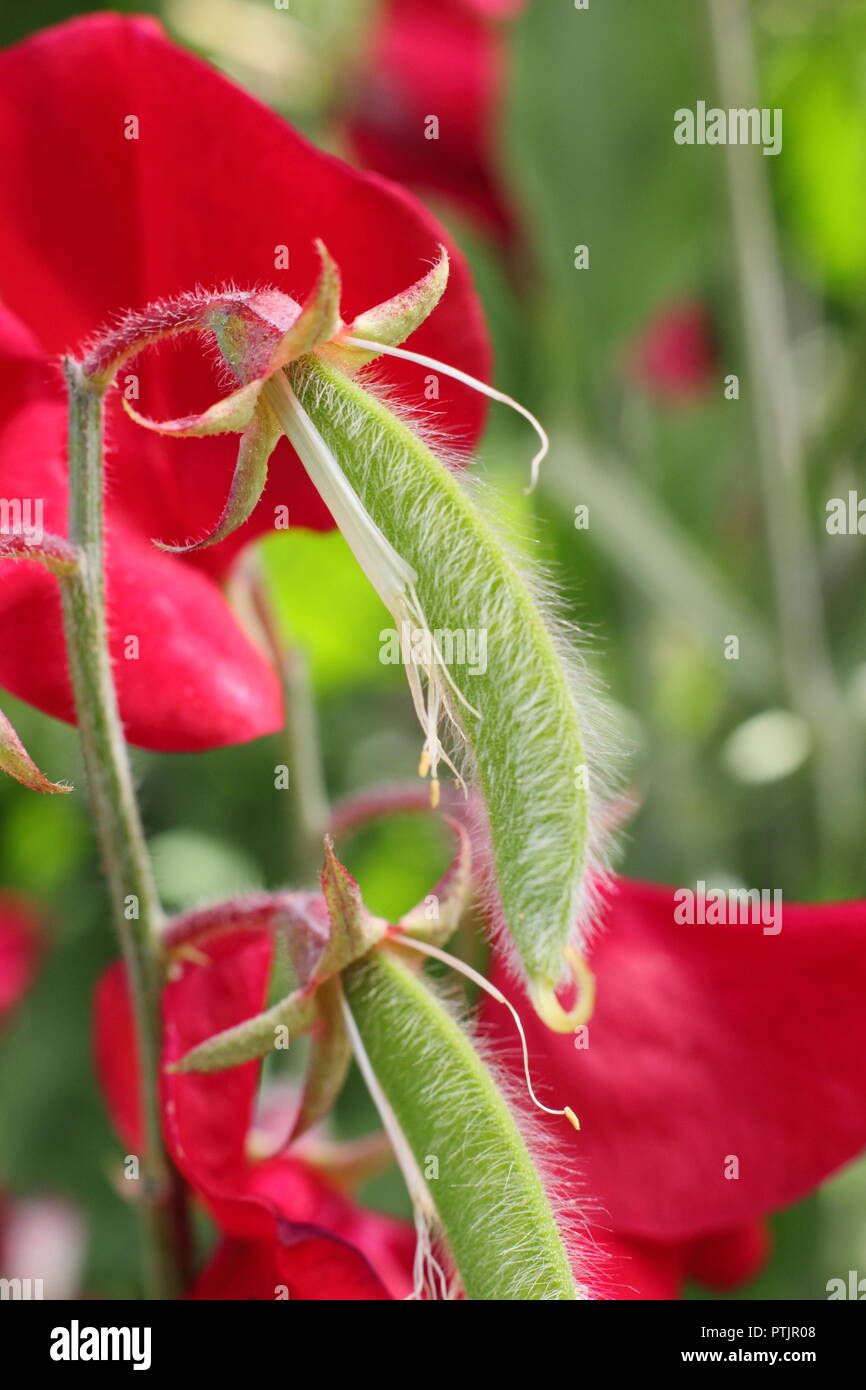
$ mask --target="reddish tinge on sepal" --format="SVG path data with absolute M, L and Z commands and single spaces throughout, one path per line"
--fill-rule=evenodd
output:
M 0 207 L 0 376 L 8 388 L 0 394 L 0 497 L 42 500 L 46 530 L 65 535 L 67 515 L 66 405 L 57 359 L 72 348 L 105 383 L 121 352 L 167 330 L 165 305 L 173 305 L 176 330 L 201 314 L 198 286 L 274 287 L 295 312 L 319 272 L 314 239 L 324 238 L 343 274 L 347 320 L 409 285 L 449 239 L 435 217 L 404 191 L 318 150 L 276 114 L 203 61 L 167 38 L 153 18 L 99 12 L 49 28 L 0 53 L 0 141 L 5 196 Z M 267 490 L 247 523 L 217 546 L 180 557 L 154 548 L 150 540 L 193 541 L 213 530 L 228 493 L 236 449 L 226 435 L 179 442 L 143 432 L 122 411 L 123 397 L 145 413 L 180 418 L 216 398 L 211 361 L 190 330 L 125 373 L 105 401 L 111 459 L 106 496 L 106 584 L 110 642 L 121 717 L 130 743 L 160 751 L 191 752 L 245 742 L 282 728 L 283 710 L 278 676 L 226 601 L 230 574 L 242 549 L 273 530 L 277 511 L 293 527 L 330 531 L 335 522 L 287 441 L 280 442 L 271 461 Z M 0 686 L 55 718 L 75 722 L 56 578 L 40 568 L 0 561 L 0 613 L 8 639 L 0 645 Z M 465 259 L 454 247 L 446 296 L 412 345 L 479 378 L 489 371 L 489 339 Z M 466 452 L 478 438 L 486 410 L 481 398 L 442 376 L 438 409 L 448 442 Z M 414 366 L 389 359 L 379 370 L 388 388 L 418 395 Z M 139 635 L 140 660 L 123 660 L 124 637 Z M 135 111 L 142 138 L 124 140 L 124 119 Z M 123 320 L 115 316 L 143 304 L 157 308 Z M 92 335 L 104 323 L 123 325 L 123 332 Z
M 381 343 L 384 352 L 399 345 L 421 325 L 440 301 L 448 282 L 449 258 L 442 245 L 435 265 L 412 286 L 356 317 L 348 327 L 340 317 L 341 280 L 339 270 L 321 239 L 315 243 L 320 262 L 320 276 L 302 304 L 275 290 L 203 293 L 152 306 L 127 316 L 91 347 L 82 364 L 83 373 L 105 388 L 120 368 L 144 350 L 179 334 L 194 332 L 212 336 L 223 360 L 241 385 L 202 412 L 158 422 L 141 414 L 124 398 L 123 407 L 135 423 L 158 434 L 183 438 L 239 433 L 241 437 L 229 495 L 214 527 L 198 540 L 175 546 L 156 541 L 162 549 L 183 553 L 205 549 L 228 537 L 249 519 L 260 500 L 267 481 L 269 460 L 284 431 L 262 392 L 269 379 L 300 358 L 318 350 L 347 371 L 357 370 L 376 358 L 376 350 L 352 343 L 358 336 L 366 343 Z
M 79 564 L 79 555 L 74 546 L 62 538 L 52 535 L 43 535 L 38 539 L 21 532 L 0 533 L 0 559 L 25 560 L 35 561 L 59 578 L 64 578 L 72 574 Z
M 162 1103 L 163 1123 L 171 1157 L 218 1227 L 222 1240 L 188 1296 L 205 1299 L 367 1300 L 404 1297 L 411 1290 L 412 1231 L 403 1223 L 362 1209 L 303 1160 L 299 1152 L 281 1145 L 262 1158 L 252 1145 L 260 1067 L 254 1062 L 216 1075 L 184 1074 L 172 1065 L 208 1037 L 227 1030 L 260 1009 L 265 1001 L 273 956 L 272 933 L 248 923 L 232 930 L 247 914 L 230 907 L 228 929 L 221 931 L 213 909 L 210 934 L 198 959 L 180 961 L 161 997 L 164 1035 Z M 131 1000 L 122 968 L 118 963 L 103 975 L 96 996 L 94 1041 L 98 1072 L 113 1120 L 125 1145 L 134 1148 L 141 1143 L 140 1080 Z M 274 1131 L 287 1132 L 293 1118 L 288 1108 L 274 1121 Z
M 345 1073 L 348 1057 L 334 997 L 326 988 L 346 967 L 372 950 L 387 934 L 387 923 L 370 915 L 363 905 L 357 883 L 334 856 L 330 841 L 326 840 L 322 879 L 328 924 L 323 932 L 321 917 L 314 913 L 281 914 L 288 948 L 299 980 L 298 987 L 275 1004 L 206 1039 L 173 1065 L 181 1073 L 216 1072 L 270 1055 L 279 1031 L 293 1037 L 315 1031 L 310 1084 L 315 1092 L 325 1088 L 333 1100 Z M 305 1114 L 321 1104 L 307 1100 L 301 1105 Z
M 41 772 L 27 752 L 8 718 L 0 710 L 0 769 L 32 790 L 44 793 L 65 793 L 73 790 L 70 784 L 53 782 Z

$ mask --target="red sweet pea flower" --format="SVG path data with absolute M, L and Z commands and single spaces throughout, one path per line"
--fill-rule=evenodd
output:
M 386 0 L 382 17 L 374 33 L 363 68 L 356 76 L 350 106 L 346 113 L 348 136 L 356 156 L 367 166 L 423 192 L 441 195 L 509 249 L 519 237 L 516 216 L 497 172 L 496 141 L 503 82 L 503 35 L 488 16 L 505 17 L 519 7 L 497 0 Z M 431 118 L 438 120 L 438 129 L 430 125 Z
M 717 1292 L 727 1291 L 747 1282 L 760 1272 L 771 1248 L 766 1222 L 756 1222 L 696 1241 L 672 1242 L 644 1241 L 612 1234 L 606 1226 L 591 1232 L 599 1253 L 598 1288 L 600 1297 L 621 1301 L 644 1300 L 675 1300 L 680 1298 L 685 1280 L 691 1278 Z
M 4 1021 L 29 987 L 35 973 L 41 948 L 39 929 L 30 909 L 21 899 L 9 894 L 1 894 L 0 899 L 0 1024 Z
M 714 379 L 718 366 L 718 357 L 713 326 L 705 306 L 697 301 L 685 301 L 662 308 L 646 325 L 632 345 L 630 356 L 631 373 L 638 382 L 653 395 L 672 403 L 677 403 L 699 395 L 707 389 Z
M 674 889 L 619 879 L 589 961 L 597 979 L 597 1005 L 582 1049 L 576 1037 L 548 1032 L 499 965 L 493 979 L 522 1011 L 538 1093 L 572 1105 L 581 1120 L 581 1133 L 568 1140 L 576 1191 L 591 1194 L 612 1234 L 599 1232 L 599 1246 L 615 1257 L 599 1271 L 612 1296 L 675 1297 L 687 1273 L 722 1288 L 754 1274 L 766 1253 L 765 1216 L 805 1196 L 866 1145 L 866 1017 L 860 1004 L 866 979 L 866 902 L 783 906 L 781 932 L 767 936 L 760 924 L 682 925 L 674 919 Z M 506 1012 L 489 1003 L 483 1013 L 505 1055 L 511 1056 L 511 1032 Z
M 489 18 L 502 20 L 516 17 L 526 6 L 528 0 L 463 0 L 465 7 Z
M 288 1151 L 257 1159 L 250 1152 L 260 1064 L 250 1063 L 215 1074 L 163 1073 L 163 1107 L 166 1138 L 176 1166 L 210 1212 L 222 1236 L 212 1260 L 198 1278 L 188 1296 L 198 1299 L 273 1299 L 280 1296 L 304 1300 L 377 1300 L 406 1297 L 412 1290 L 413 1231 L 405 1224 L 360 1208 L 309 1165 Z M 214 938 L 178 966 L 163 995 L 164 1061 L 169 1065 L 211 1035 L 259 1012 L 264 1004 L 272 956 L 272 938 L 263 931 L 233 932 Z M 117 964 L 104 974 L 96 995 L 95 1047 L 98 1072 L 115 1123 L 125 1143 L 135 1150 L 140 1141 L 135 1034 L 123 969 Z
M 65 409 L 56 356 L 73 349 L 121 312 L 205 286 L 269 286 L 302 300 L 318 274 L 314 240 L 323 238 L 343 272 L 343 302 L 350 317 L 413 284 L 448 240 L 432 218 L 407 195 L 314 149 L 273 113 L 167 39 L 152 20 L 100 14 L 61 25 L 0 54 L 0 141 L 5 193 L 0 224 L 0 497 L 39 509 L 46 533 L 66 534 Z M 332 521 L 286 441 L 278 444 L 265 494 L 246 526 L 216 547 L 179 557 L 155 549 L 151 537 L 184 539 L 207 533 L 219 516 L 233 471 L 237 442 L 222 435 L 179 443 L 140 431 L 123 413 L 117 391 L 108 403 L 107 569 L 109 618 L 121 712 L 131 741 L 159 749 L 193 750 L 238 742 L 275 730 L 283 720 L 277 679 L 227 607 L 222 588 L 238 550 L 275 524 L 275 509 L 288 506 L 291 524 L 326 529 Z M 35 566 L 0 562 L 0 684 L 56 717 L 73 718 L 56 579 Z M 464 262 L 452 246 L 450 283 L 435 314 L 418 331 L 412 346 L 481 377 L 488 371 L 487 340 Z M 195 346 L 182 343 L 142 361 L 139 404 L 147 414 L 171 419 L 212 402 L 215 382 Z M 478 396 L 443 378 L 442 419 L 458 445 L 473 444 L 484 411 Z M 384 379 L 419 392 L 418 370 L 390 359 L 379 368 Z M 124 640 L 138 637 L 138 659 L 124 660 Z M 135 393 L 140 384 L 121 375 L 120 390 Z

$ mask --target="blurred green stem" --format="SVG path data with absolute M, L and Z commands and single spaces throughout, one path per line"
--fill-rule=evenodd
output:
M 678 613 L 684 627 L 701 639 L 709 653 L 719 654 L 726 634 L 735 632 L 740 638 L 743 660 L 725 664 L 727 676 L 750 694 L 764 697 L 776 678 L 770 652 L 771 634 L 760 619 L 716 571 L 709 556 L 686 534 L 665 507 L 617 457 L 592 448 L 583 438 L 560 431 L 542 471 L 542 487 L 558 504 L 571 512 L 577 499 L 588 507 L 592 520 L 592 535 L 640 593 L 651 596 L 660 611 Z
M 63 609 L 70 670 L 91 803 L 111 898 L 112 913 L 124 957 L 136 1020 L 144 1139 L 141 1167 L 144 1192 L 141 1204 L 147 1249 L 149 1291 L 154 1298 L 172 1298 L 181 1292 L 185 1236 L 179 1215 L 179 1186 L 165 1152 L 161 1133 L 158 1084 L 160 1045 L 160 934 L 162 916 L 139 815 L 111 669 L 105 607 L 103 512 L 103 391 L 86 379 L 78 363 L 68 358 L 64 364 L 69 400 L 68 452 L 70 497 L 69 538 L 79 551 L 81 567 L 63 583 Z
M 317 887 L 322 864 L 323 839 L 328 828 L 330 811 L 322 764 L 320 735 L 306 656 L 298 647 L 289 648 L 283 639 L 260 565 L 254 556 L 248 572 L 253 607 L 281 679 L 285 706 L 285 725 L 283 733 L 289 772 L 289 789 L 292 801 L 293 829 L 291 848 L 292 865 L 300 884 Z
M 783 277 L 764 154 L 758 146 L 728 144 L 724 147 L 735 256 L 753 400 L 765 518 L 780 631 L 783 669 L 791 703 L 810 726 L 814 744 L 817 812 L 825 857 L 856 845 L 861 833 L 862 801 L 859 734 L 836 681 L 831 662 L 817 554 L 811 531 L 805 485 L 805 444 L 798 389 L 792 362 Z M 726 109 L 757 107 L 758 84 L 747 0 L 707 0 L 721 102 Z

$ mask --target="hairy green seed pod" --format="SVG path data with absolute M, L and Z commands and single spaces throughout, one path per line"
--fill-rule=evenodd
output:
M 293 390 L 377 528 L 416 576 L 415 589 L 429 632 L 461 637 L 485 635 L 484 664 L 463 662 L 445 657 L 445 639 L 438 644 L 447 673 L 443 689 L 451 714 L 465 735 L 470 773 L 478 779 L 485 802 L 493 850 L 495 885 L 504 920 L 529 980 L 540 990 L 549 989 L 563 974 L 563 948 L 585 917 L 587 874 L 593 860 L 593 784 L 588 772 L 584 710 L 592 704 L 585 672 L 554 622 L 545 617 L 545 601 L 457 474 L 441 462 L 413 428 L 355 380 L 317 356 L 308 356 L 290 369 Z
M 379 949 L 343 973 L 345 996 L 374 1075 L 421 1172 L 467 1298 L 486 1301 L 574 1300 L 581 1297 L 543 1183 L 510 1111 L 468 1037 L 424 980 L 390 951 Z

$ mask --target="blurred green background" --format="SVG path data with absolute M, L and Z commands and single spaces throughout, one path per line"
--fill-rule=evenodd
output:
M 740 311 L 723 151 L 673 145 L 672 112 L 717 92 L 707 11 L 699 0 L 605 0 L 576 17 L 570 0 L 534 0 L 510 30 L 512 73 L 502 114 L 499 165 L 520 206 L 536 269 L 515 287 L 486 240 L 442 203 L 433 204 L 471 256 L 495 340 L 498 384 L 539 413 L 554 439 L 539 493 L 522 498 L 531 442 L 521 421 L 495 409 L 478 468 L 523 515 L 523 529 L 561 581 L 569 614 L 589 633 L 591 660 L 611 692 L 628 752 L 625 777 L 639 804 L 617 867 L 629 875 L 686 884 L 697 878 L 778 886 L 790 900 L 864 896 L 866 816 L 860 772 L 866 707 L 866 569 L 862 539 L 827 537 L 823 505 L 858 485 L 866 442 L 860 371 L 866 354 L 866 5 L 842 0 L 767 0 L 752 7 L 764 105 L 784 107 L 784 158 L 759 161 L 771 188 L 792 330 L 791 366 L 804 419 L 809 550 L 825 594 L 836 703 L 823 712 L 837 730 L 836 747 L 821 747 L 820 719 L 786 678 L 755 430 L 748 344 Z M 0 1177 L 13 1194 L 65 1193 L 86 1211 L 88 1246 L 84 1286 L 91 1294 L 120 1298 L 137 1292 L 135 1219 L 110 1184 L 119 1159 L 91 1073 L 88 1029 L 91 988 L 115 951 L 82 790 L 67 799 L 38 798 L 7 779 L 0 782 L 0 881 L 43 904 L 52 942 L 39 978 L 5 1037 L 0 1068 Z M 401 671 L 376 660 L 383 613 L 339 536 L 275 536 L 263 549 L 286 631 L 310 656 L 331 795 L 414 774 L 419 741 Z M 169 907 L 287 879 L 291 830 L 272 770 L 284 758 L 275 739 L 200 757 L 134 754 L 144 816 Z M 259 92 L 319 142 L 340 151 L 340 85 L 374 5 L 340 0 L 292 0 L 288 16 L 254 0 L 175 0 L 156 10 L 174 35 Z M 776 1254 L 764 1275 L 736 1298 L 823 1298 L 826 1279 L 866 1266 L 866 1168 L 857 1165 L 775 1222 Z M 702 302 L 714 326 L 719 361 L 705 389 L 675 403 L 636 383 L 626 365 L 636 337 L 660 308 L 686 300 Z M 397 821 L 359 838 L 346 853 L 373 909 L 395 915 L 420 898 L 441 866 L 442 848 L 415 824 Z M 4 696 L 4 708 L 40 767 L 84 787 L 74 733 Z M 4 42 L 77 12 L 67 4 L 35 2 L 0 15 Z M 349 1087 L 336 1121 L 347 1134 L 375 1124 L 360 1086 Z M 819 788 L 842 756 L 850 782 L 829 805 Z M 400 1210 L 399 1184 L 379 1182 L 374 1197 Z M 728 632 L 741 635 L 740 661 L 725 661 L 721 644 Z M 724 374 L 740 375 L 740 400 L 724 400 Z M 574 246 L 589 245 L 591 270 L 574 270 Z M 574 508 L 589 506 L 589 529 L 575 530 Z

